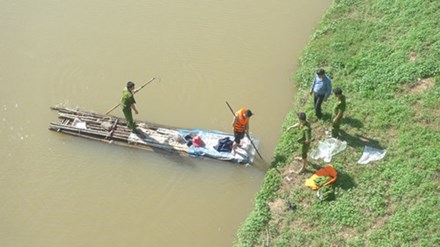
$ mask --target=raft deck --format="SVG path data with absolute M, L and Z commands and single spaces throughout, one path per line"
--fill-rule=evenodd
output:
M 50 108 L 58 112 L 58 122 L 51 122 L 49 129 L 57 132 L 118 145 L 152 151 L 162 150 L 184 156 L 199 157 L 204 157 L 244 164 L 253 162 L 255 154 L 255 152 L 248 138 L 245 137 L 241 142 L 241 147 L 237 148 L 236 153 L 226 152 L 219 152 L 214 147 L 218 144 L 221 139 L 234 139 L 232 134 L 219 131 L 210 131 L 198 129 L 186 129 L 178 128 L 147 122 L 136 122 L 137 128 L 136 133 L 133 133 L 127 126 L 125 119 L 114 116 L 100 114 L 72 109 L 59 106 L 55 106 Z M 204 145 L 200 147 L 188 144 L 188 137 L 199 135 L 203 141 Z M 259 142 L 252 137 L 254 144 Z

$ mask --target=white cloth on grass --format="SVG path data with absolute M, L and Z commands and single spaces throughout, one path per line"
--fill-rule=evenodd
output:
M 326 162 L 330 162 L 333 156 L 342 151 L 346 149 L 347 145 L 347 141 L 341 141 L 335 138 L 330 138 L 319 142 L 318 149 L 312 150 L 310 153 L 310 157 L 315 160 L 322 159 Z
M 375 161 L 380 160 L 384 158 L 387 151 L 388 150 L 382 150 L 374 148 L 369 146 L 365 146 L 364 151 L 361 157 L 358 161 L 357 163 L 360 164 L 367 164 L 373 161 Z

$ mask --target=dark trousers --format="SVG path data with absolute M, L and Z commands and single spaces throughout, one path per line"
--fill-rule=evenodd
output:
M 238 132 L 234 130 L 234 139 L 235 137 L 234 141 L 235 143 L 240 144 L 242 138 L 243 140 L 245 133 L 246 132 Z
M 315 113 L 317 118 L 320 119 L 322 118 L 322 111 L 321 106 L 324 99 L 325 95 L 319 95 L 315 93 L 314 94 L 314 105 Z

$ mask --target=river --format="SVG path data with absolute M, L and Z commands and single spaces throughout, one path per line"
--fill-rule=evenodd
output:
M 179 127 L 231 131 L 232 115 L 224 101 L 235 108 L 248 107 L 254 112 L 250 125 L 251 131 L 260 141 L 259 150 L 269 162 L 279 138 L 283 119 L 294 101 L 293 75 L 299 55 L 325 10 L 330 4 L 331 0 L 290 0 L 270 1 L 230 0 L 217 1 L 211 0 L 154 0 L 142 1 L 64 0 L 14 1 L 0 0 L 0 158 L 0 246 L 231 246 L 236 238 L 236 232 L 253 208 L 255 193 L 259 190 L 268 164 L 258 161 L 252 167 L 211 160 L 180 157 L 120 147 L 59 134 L 48 130 L 49 122 L 58 120 L 49 106 L 60 105 L 103 113 L 119 102 L 121 91 L 128 79 L 140 85 L 153 77 L 159 78 L 136 95 L 138 114 L 134 118 Z M 113 114 L 123 116 L 118 108 Z

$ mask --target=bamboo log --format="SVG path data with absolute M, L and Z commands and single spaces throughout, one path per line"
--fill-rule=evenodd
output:
M 96 113 L 84 112 L 81 111 L 68 108 L 59 106 L 53 106 L 55 107 L 50 107 L 50 109 L 55 110 L 62 113 L 66 113 L 77 116 L 77 117 L 82 116 L 88 116 L 100 119 L 119 119 L 119 123 L 126 124 L 126 120 L 125 119 L 110 115 L 104 115 Z M 171 126 L 164 125 L 150 122 L 146 121 L 142 121 L 142 123 L 148 125 L 149 130 L 150 129 L 165 128 L 173 129 L 173 127 Z
M 171 151 L 188 152 L 188 147 L 185 145 L 172 145 L 168 143 L 169 139 L 175 137 L 169 133 L 157 131 L 160 128 L 167 128 L 166 126 L 153 124 L 147 122 L 142 126 L 151 131 L 160 138 L 163 136 L 163 143 L 151 137 L 148 134 L 144 135 L 148 138 L 140 138 L 141 141 L 130 141 L 131 130 L 126 125 L 125 119 L 98 114 L 80 111 L 62 107 L 52 107 L 50 108 L 59 112 L 60 123 L 50 123 L 50 130 L 61 131 L 66 133 L 91 139 L 109 139 L 110 136 L 113 141 L 126 143 L 130 146 L 150 146 L 155 148 L 159 148 Z M 82 129 L 72 126 L 72 125 L 76 118 L 86 123 L 88 129 Z M 102 128 L 101 123 L 107 121 L 114 122 L 110 131 Z
M 93 131 L 100 131 L 100 133 L 107 133 L 107 139 L 110 134 L 111 136 L 111 132 L 106 129 L 102 128 L 100 121 L 96 121 L 95 119 L 80 119 L 80 121 L 84 121 L 87 125 L 87 129 Z M 128 127 L 122 125 L 118 127 L 118 121 L 119 120 L 115 121 L 112 128 L 113 128 L 113 133 L 117 135 L 122 135 L 127 138 L 131 134 L 131 130 L 127 128 Z M 158 131 L 147 129 L 154 133 L 154 135 L 159 136 L 157 137 L 165 139 L 168 138 L 174 138 L 174 135 L 171 134 L 176 132 L 175 131 L 167 132 Z M 83 130 L 71 125 L 66 125 L 64 120 L 63 119 L 61 125 L 69 126 L 77 130 L 77 131 L 81 131 L 85 132 Z M 70 115 L 66 115 L 62 116 L 65 117 L 69 119 L 77 119 L 76 116 Z M 154 140 L 146 140 L 144 141 L 153 142 L 159 142 Z M 148 135 L 148 132 L 144 134 Z M 116 128 L 117 130 L 114 129 Z M 97 133 L 92 133 L 95 134 Z
M 105 140 L 106 135 L 104 135 L 102 131 L 97 131 L 85 129 L 79 129 L 72 127 L 62 125 L 55 123 L 50 123 L 50 130 L 61 131 L 64 133 L 66 133 L 90 139 L 101 140 Z M 149 146 L 166 150 L 170 151 L 174 151 L 187 152 L 188 148 L 185 146 L 174 146 L 167 144 L 160 143 L 154 142 L 149 142 L 143 139 L 141 139 L 145 142 L 129 141 L 127 137 L 120 137 L 115 135 L 113 138 L 114 141 L 127 143 L 131 146 L 135 146 L 139 145 L 144 146 Z M 97 137 L 103 137 L 102 139 Z
M 118 118 L 114 123 L 109 134 L 106 138 L 109 139 L 112 137 L 116 129 L 116 126 L 118 122 Z

